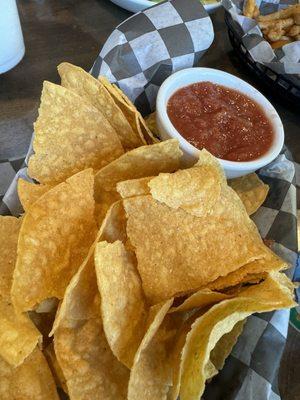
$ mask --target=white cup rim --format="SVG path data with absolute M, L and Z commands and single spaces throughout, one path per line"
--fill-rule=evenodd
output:
M 254 160 L 246 161 L 232 161 L 219 159 L 224 168 L 237 171 L 249 169 L 254 170 L 268 164 L 275 159 L 282 149 L 284 141 L 284 131 L 281 119 L 275 109 L 265 96 L 252 86 L 238 77 L 223 71 L 211 68 L 198 67 L 194 68 L 189 68 L 178 71 L 166 79 L 161 86 L 158 92 L 156 103 L 156 108 L 157 116 L 170 137 L 178 139 L 183 150 L 192 155 L 199 153 L 199 150 L 185 139 L 175 128 L 169 118 L 167 111 L 167 103 L 172 94 L 180 88 L 200 81 L 210 81 L 214 83 L 218 83 L 212 77 L 222 78 L 225 82 L 221 85 L 228 86 L 228 82 L 235 82 L 237 88 L 235 89 L 246 95 L 258 103 L 263 109 L 267 108 L 268 112 L 266 113 L 272 125 L 274 133 L 274 137 L 273 142 L 269 150 L 258 158 Z M 189 76 L 192 82 L 185 84 L 181 84 Z M 166 95 L 171 86 L 176 87 L 171 94 Z M 240 90 L 241 87 L 248 90 Z

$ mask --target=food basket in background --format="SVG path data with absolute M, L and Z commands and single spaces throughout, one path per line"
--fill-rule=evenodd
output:
M 237 23 L 233 19 L 228 11 L 225 11 L 225 20 L 228 30 L 229 39 L 238 57 L 241 61 L 252 73 L 259 82 L 266 90 L 270 91 L 272 95 L 277 96 L 295 107 L 300 106 L 300 78 L 295 77 L 294 75 L 280 74 L 276 72 L 267 66 L 257 62 L 253 59 L 250 53 L 243 43 L 241 29 Z

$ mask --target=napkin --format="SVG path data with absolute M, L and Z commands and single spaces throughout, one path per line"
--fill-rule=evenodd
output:
M 181 69 L 197 65 L 199 60 L 212 43 L 214 36 L 213 26 L 210 18 L 199 0 L 174 0 L 162 2 L 134 15 L 123 22 L 114 30 L 105 43 L 91 70 L 92 75 L 96 78 L 100 75 L 105 75 L 112 83 L 116 83 L 125 94 L 132 100 L 143 115 L 151 113 L 155 107 L 156 96 L 160 85 L 169 75 Z

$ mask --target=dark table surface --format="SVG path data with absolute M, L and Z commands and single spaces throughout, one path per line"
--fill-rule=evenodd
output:
M 0 159 L 11 158 L 19 158 L 26 154 L 33 129 L 32 124 L 36 117 L 43 80 L 58 82 L 56 67 L 61 61 L 68 61 L 89 70 L 101 47 L 113 28 L 131 14 L 106 0 L 19 0 L 18 5 L 23 31 L 26 49 L 25 57 L 19 65 L 7 73 L 0 76 Z M 215 30 L 215 38 L 214 43 L 202 59 L 200 65 L 217 68 L 234 74 L 258 87 L 254 80 L 240 63 L 235 55 L 229 42 L 225 25 L 223 11 L 219 10 L 212 17 Z M 280 387 L 283 400 L 295 400 L 300 399 L 300 381 L 299 377 L 300 353 L 300 335 L 290 327 L 290 333 L 282 363 L 280 378 Z M 289 108 L 276 97 L 271 97 L 267 95 L 279 113 L 284 125 L 286 137 L 286 144 L 296 161 L 300 162 L 300 112 Z

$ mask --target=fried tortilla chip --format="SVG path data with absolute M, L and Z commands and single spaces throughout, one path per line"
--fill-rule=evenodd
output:
M 11 367 L 7 362 L 0 358 L 0 396 L 1 400 L 59 400 L 54 380 L 47 363 L 41 351 L 37 347 L 25 360 L 21 365 L 15 368 Z
M 175 138 L 167 141 L 148 146 L 143 146 L 126 153 L 122 156 L 105 167 L 100 170 L 95 176 L 95 193 L 96 201 L 101 200 L 101 195 L 102 191 L 116 191 L 116 183 L 129 179 L 147 177 L 152 175 L 156 175 L 161 172 L 172 172 L 178 169 L 182 153 L 179 147 L 179 143 Z
M 14 367 L 16 367 L 23 363 L 24 359 L 31 354 L 38 343 L 41 342 L 42 336 L 30 320 L 27 315 L 16 315 L 13 307 L 11 304 L 10 293 L 12 281 L 12 277 L 16 259 L 18 236 L 21 225 L 21 219 L 7 216 L 0 216 L 0 235 L 1 239 L 0 244 L 0 334 L 0 358 Z
M 101 297 L 101 312 L 103 320 L 103 324 L 106 337 L 114 355 L 125 365 L 129 368 L 131 368 L 134 356 L 139 346 L 145 332 L 146 322 L 148 311 L 145 301 L 141 283 L 136 267 L 136 261 L 134 253 L 126 249 L 124 245 L 121 241 L 117 241 L 111 244 L 106 242 L 101 242 L 97 244 L 95 252 L 95 263 L 98 286 Z
M 171 363 L 169 359 L 170 349 L 173 343 L 176 331 L 175 324 L 176 319 L 166 315 L 174 299 L 170 299 L 165 302 L 152 307 L 148 319 L 148 328 L 144 337 L 135 355 L 133 366 L 130 373 L 130 377 L 128 387 L 128 400 L 137 400 L 141 398 L 145 400 L 158 400 L 165 399 L 171 385 L 172 370 L 171 369 Z
M 95 238 L 96 230 L 96 224 L 94 219 L 93 172 L 90 168 L 73 176 L 47 192 L 31 206 L 23 219 L 18 245 L 18 255 L 13 279 L 12 292 L 13 303 L 18 312 L 32 310 L 45 299 L 52 297 L 62 298 L 66 287 L 84 259 Z
M 0 298 L 8 303 L 10 302 L 10 293 L 13 273 L 17 256 L 17 246 L 19 233 L 21 226 L 22 218 L 18 218 L 9 216 L 0 216 L 0 255 L 1 253 L 0 262 Z
M 154 112 L 152 113 L 146 117 L 145 116 L 145 121 L 148 128 L 156 137 L 160 137 L 156 122 L 156 112 Z
M 201 289 L 191 295 L 181 304 L 179 306 L 173 307 L 169 310 L 169 313 L 178 312 L 183 312 L 191 310 L 195 308 L 203 308 L 214 304 L 226 299 L 228 299 L 232 296 L 222 293 L 213 291 L 209 289 Z
M 99 171 L 95 176 L 95 199 L 98 205 L 97 213 L 99 222 L 105 214 L 110 205 L 120 197 L 116 190 L 117 183 L 128 179 L 137 178 L 158 174 L 160 172 L 170 172 L 175 170 L 179 167 L 180 159 L 182 154 L 177 140 L 171 140 L 149 146 L 143 146 L 126 153 L 122 156 Z
M 51 189 L 53 187 L 50 185 L 35 184 L 24 180 L 20 177 L 18 180 L 18 195 L 21 203 L 24 210 L 27 211 L 30 206 L 39 198 L 45 193 Z
M 210 354 L 210 359 L 208 363 L 213 364 L 217 371 L 222 369 L 224 366 L 226 358 L 228 357 L 242 332 L 246 321 L 246 319 L 238 322 L 236 324 L 231 331 L 222 336 L 213 349 Z
M 282 274 L 272 274 L 262 283 L 245 290 L 241 295 L 236 298 L 226 300 L 213 306 L 210 310 L 197 319 L 193 324 L 191 329 L 186 338 L 181 357 L 180 398 L 183 400 L 198 400 L 204 392 L 206 379 L 205 366 L 209 359 L 211 352 L 222 337 L 233 329 L 236 324 L 250 315 L 256 312 L 267 312 L 282 308 L 289 308 L 295 305 L 293 298 L 292 290 L 293 284 Z
M 120 156 L 124 151 L 120 141 L 115 131 L 103 115 L 94 107 L 72 91 L 49 82 L 44 82 L 38 118 L 34 126 L 35 134 L 33 143 L 34 155 L 30 157 L 28 169 L 29 175 L 41 183 L 53 185 L 61 182 L 83 169 L 91 167 L 98 170 Z
M 248 263 L 266 256 L 266 249 L 255 226 L 249 218 L 243 206 L 239 206 L 240 202 L 224 202 L 223 206 L 216 205 L 217 210 L 215 214 L 211 212 L 201 217 L 196 217 L 180 209 L 176 210 L 158 202 L 150 196 L 140 196 L 123 200 L 127 218 L 127 234 L 135 250 L 138 262 L 138 268 L 142 281 L 145 294 L 150 303 L 155 304 L 162 300 L 187 291 L 195 290 L 215 280 L 220 276 L 224 276 Z
M 235 286 L 239 284 L 253 281 L 258 282 L 262 279 L 264 279 L 269 272 L 275 271 L 279 271 L 288 268 L 288 266 L 283 260 L 270 250 L 266 246 L 265 250 L 265 254 L 264 258 L 256 260 L 244 265 L 240 268 L 232 272 L 225 276 L 220 277 L 207 285 L 212 290 L 223 290 L 227 288 Z
M 235 191 L 241 199 L 249 215 L 250 215 L 257 211 L 260 206 L 262 205 L 266 198 L 269 190 L 269 186 L 263 183 L 255 173 L 253 173 L 241 177 L 229 180 L 228 183 Z
M 148 185 L 149 181 L 154 177 L 144 177 L 146 178 L 141 178 L 128 180 L 117 183 L 117 190 L 119 194 L 120 194 L 122 198 L 126 198 L 138 196 L 143 195 L 150 194 L 150 189 Z
M 109 347 L 104 333 L 100 311 L 100 298 L 97 286 L 93 253 L 98 240 L 114 241 L 123 239 L 123 230 L 118 230 L 119 222 L 114 220 L 118 213 L 119 205 L 113 205 L 105 219 L 94 243 L 86 259 L 79 269 L 67 288 L 53 327 L 55 351 L 57 359 L 65 377 L 69 395 L 72 400 L 83 400 L 87 399 L 100 400 L 104 398 L 108 400 L 124 400 L 126 396 L 129 373 L 128 369 L 116 359 Z
M 110 123 L 119 137 L 124 149 L 129 150 L 144 144 L 141 139 L 133 130 L 122 112 L 118 106 L 114 101 L 111 95 L 100 80 L 96 79 L 91 75 L 80 68 L 71 64 L 65 62 L 58 65 L 58 71 L 61 78 L 61 82 L 62 86 L 73 91 L 90 103 L 101 112 Z
M 152 132 L 148 128 L 143 118 L 131 101 L 128 98 L 117 86 L 110 83 L 106 77 L 100 75 L 99 80 L 105 87 L 109 92 L 113 98 L 115 102 L 119 107 L 125 116 L 130 125 L 136 134 L 139 135 L 144 144 L 152 144 L 157 142 L 158 140 L 153 136 Z
M 220 176 L 216 172 L 215 167 L 208 165 L 202 165 L 204 166 L 195 167 L 183 170 L 180 170 L 173 174 L 166 173 L 162 173 L 152 179 L 148 184 L 151 190 L 151 194 L 153 198 L 175 209 L 182 209 L 190 213 L 199 217 L 208 213 L 219 199 L 220 198 L 222 181 Z

